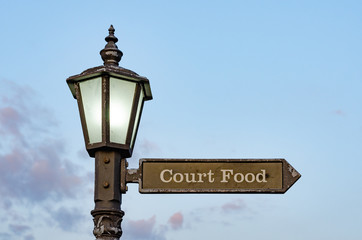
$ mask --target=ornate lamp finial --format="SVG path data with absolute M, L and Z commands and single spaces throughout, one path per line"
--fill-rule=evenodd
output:
M 118 64 L 121 59 L 123 55 L 122 51 L 120 51 L 115 43 L 118 41 L 118 38 L 114 36 L 115 28 L 114 30 L 113 25 L 111 25 L 109 29 L 108 28 L 109 34 L 105 39 L 107 43 L 105 47 L 105 48 L 100 51 L 100 54 L 104 62 L 105 67 L 107 65 L 119 66 L 118 65 L 120 64 Z

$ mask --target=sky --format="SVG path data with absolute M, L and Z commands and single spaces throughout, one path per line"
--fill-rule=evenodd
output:
M 113 24 L 119 48 L 124 53 L 120 66 L 130 69 L 149 79 L 154 99 L 145 103 L 133 156 L 128 160 L 131 168 L 137 168 L 140 158 L 284 158 L 303 176 L 284 194 L 139 194 L 137 184 L 128 184 L 129 191 L 123 196 L 122 209 L 126 212 L 122 224 L 124 240 L 239 239 L 306 240 L 362 240 L 362 92 L 362 1 L 278 1 L 231 1 L 121 1 L 42 1 L 0 0 L 0 7 L 0 216 L 0 240 L 15 240 L 76 239 L 81 240 L 92 239 L 93 222 L 90 212 L 93 208 L 94 160 L 88 156 L 85 149 L 77 105 L 65 81 L 67 77 L 78 74 L 86 69 L 104 64 L 98 52 L 104 47 L 109 26 Z

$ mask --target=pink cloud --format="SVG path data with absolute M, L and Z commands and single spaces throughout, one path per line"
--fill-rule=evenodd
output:
M 152 217 L 148 219 L 134 220 L 136 221 L 130 220 L 126 221 L 123 228 L 122 226 L 123 231 L 123 235 L 122 238 L 138 240 L 166 240 L 164 235 L 165 227 L 156 225 L 156 218 L 157 217 L 153 216 Z
M 345 114 L 345 112 L 339 109 L 332 112 L 335 113 L 333 114 L 340 116 L 344 116 Z
M 45 200 L 52 197 L 60 198 L 65 197 L 74 197 L 78 191 L 83 179 L 74 172 L 72 164 L 66 160 L 62 160 L 56 150 L 58 146 L 50 141 L 46 143 L 43 143 L 44 147 L 53 148 L 52 153 L 46 153 L 40 146 L 34 146 L 30 149 L 26 148 L 14 148 L 8 153 L 2 155 L 0 152 L 0 182 L 5 183 L 0 185 L 0 193 L 11 198 L 13 200 L 24 200 L 32 202 Z
M 21 126 L 22 126 L 25 121 L 25 120 L 19 113 L 15 108 L 7 106 L 7 107 L 0 108 L 0 125 L 2 126 L 0 130 L 0 133 L 5 134 L 10 134 L 16 137 L 21 138 L 22 138 L 20 131 Z
M 245 202 L 241 199 L 236 199 L 238 200 L 235 200 L 231 202 L 226 203 L 220 207 L 222 208 L 221 209 L 225 212 L 236 211 L 243 210 L 247 207 L 246 206 Z
M 76 167 L 73 163 L 63 158 L 65 153 L 64 144 L 64 140 L 58 139 L 58 135 L 51 133 L 57 130 L 57 126 L 53 121 L 53 115 L 36 101 L 36 94 L 30 88 L 18 85 L 12 82 L 6 81 L 2 81 L 2 86 L 6 87 L 1 89 L 0 108 L 0 134 L 1 138 L 0 155 L 0 189 L 0 194 L 7 197 L 6 202 L 17 201 L 26 201 L 30 202 L 41 201 L 51 198 L 74 197 L 81 183 L 81 178 L 75 171 Z M 0 202 L 5 201 L 0 198 Z
M 24 239 L 31 240 L 35 239 L 31 233 L 34 223 L 29 217 L 36 206 L 45 210 L 51 201 L 52 208 L 46 212 L 55 225 L 67 231 L 71 231 L 73 227 L 76 228 L 78 223 L 82 222 L 83 216 L 77 209 L 73 209 L 68 206 L 64 207 L 59 207 L 63 199 L 75 199 L 87 190 L 84 186 L 87 181 L 88 177 L 78 171 L 79 166 L 67 159 L 66 141 L 59 138 L 59 130 L 52 112 L 44 108 L 33 91 L 27 87 L 23 87 L 14 83 L 0 81 L 1 85 L 6 87 L 0 89 L 0 203 L 0 209 L 3 213 L 0 218 L 4 225 L 8 223 L 9 230 L 8 239 L 17 238 L 21 234 L 26 235 Z M 16 206 L 35 206 L 30 208 L 28 212 L 20 212 Z
M 156 220 L 155 216 L 153 216 L 149 219 L 143 219 L 134 221 L 130 220 L 127 227 L 128 227 L 127 231 L 129 231 L 134 237 L 139 238 L 146 238 L 146 237 L 151 235 L 153 231 L 153 229 L 155 225 Z
M 140 148 L 142 152 L 142 153 L 147 154 L 152 153 L 156 151 L 159 151 L 160 149 L 160 147 L 155 143 L 146 139 L 143 139 L 140 144 Z
M 181 228 L 183 225 L 183 216 L 181 212 L 178 212 L 174 214 L 169 218 L 168 223 L 171 225 L 172 229 L 176 230 Z
M 84 187 L 87 177 L 78 172 L 78 166 L 66 158 L 65 139 L 59 139 L 58 128 L 51 111 L 43 107 L 32 90 L 26 87 L 19 86 L 14 83 L 0 81 L 5 88 L 0 89 L 0 202 L 1 220 L 4 225 L 8 224 L 9 232 L 6 239 L 18 239 L 20 235 L 24 235 L 22 239 L 33 240 L 32 229 L 35 224 L 31 218 L 32 210 L 37 208 L 47 209 L 44 220 L 38 221 L 54 221 L 53 225 L 67 231 L 72 231 L 84 218 L 83 214 L 77 209 L 73 209 L 68 206 L 58 208 L 63 199 L 73 199 L 82 194 L 86 191 Z M 33 206 L 27 211 L 22 211 L 17 208 L 17 206 Z M 48 208 L 50 201 L 52 208 Z
M 54 118 L 50 112 L 39 104 L 33 91 L 27 87 L 23 87 L 12 82 L 6 81 L 2 81 L 6 91 L 1 91 L 0 104 L 0 134 L 1 138 L 0 147 L 0 194 L 7 197 L 6 202 L 19 201 L 24 201 L 33 202 L 42 201 L 51 198 L 74 197 L 78 191 L 82 181 L 82 177 L 77 174 L 75 165 L 63 157 L 66 153 L 64 146 L 64 140 L 57 138 L 60 137 L 53 132 L 57 130 L 57 126 L 53 121 Z M 6 201 L 0 198 L 0 202 Z
M 78 188 L 82 181 L 80 177 L 76 175 L 66 167 L 66 165 L 59 160 L 51 161 L 50 159 L 44 159 L 35 160 L 32 164 L 31 168 L 29 171 L 29 183 L 35 185 L 31 188 L 41 196 L 45 193 L 50 193 L 55 191 L 59 191 L 63 196 L 72 197 L 76 195 L 77 186 Z
M 35 92 L 32 88 L 26 85 L 20 85 L 14 82 L 6 80 L 3 80 L 0 82 L 2 87 L 3 86 L 6 88 L 2 88 L 7 92 L 1 96 L 1 100 L 4 104 L 9 105 L 13 105 L 19 106 L 21 111 L 25 111 L 27 107 L 23 108 L 29 101 L 33 100 L 36 93 Z M 8 95 L 8 93 L 11 93 L 11 96 Z

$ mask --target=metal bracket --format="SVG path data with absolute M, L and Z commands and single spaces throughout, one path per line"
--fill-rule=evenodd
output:
M 128 183 L 139 183 L 140 181 L 140 170 L 138 169 L 127 169 L 128 165 L 128 163 L 126 159 L 121 159 L 121 168 L 120 175 L 121 173 L 120 180 L 120 189 L 121 193 L 126 193 L 128 189 L 127 184 Z
M 126 179 L 126 183 L 139 183 L 140 181 L 140 170 L 138 169 L 127 169 Z

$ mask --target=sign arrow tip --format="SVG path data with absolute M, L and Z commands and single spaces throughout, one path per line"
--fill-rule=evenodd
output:
M 290 165 L 287 161 L 287 166 L 286 171 L 287 169 L 285 176 L 285 190 L 287 191 L 301 176 L 301 175 L 298 171 L 294 169 L 292 165 Z

